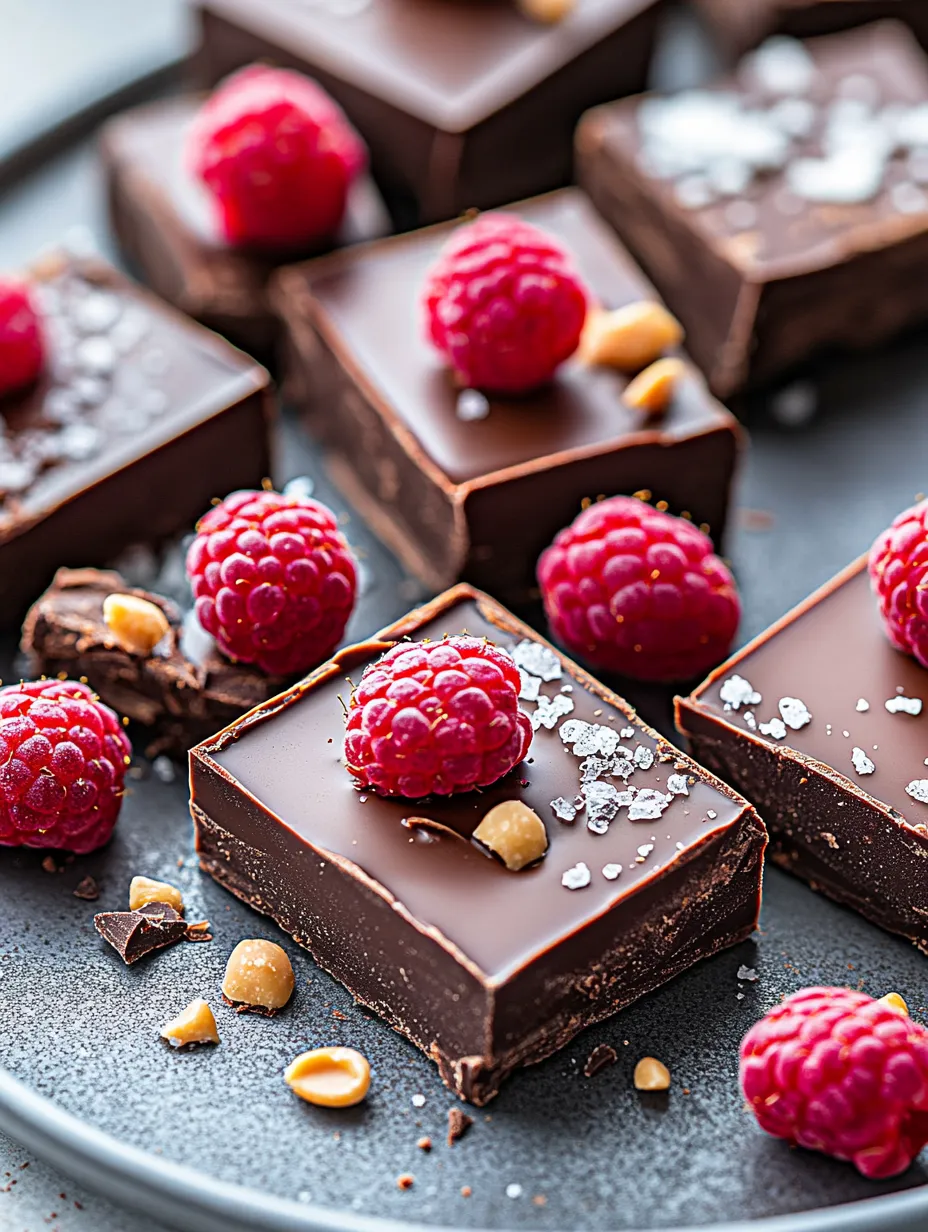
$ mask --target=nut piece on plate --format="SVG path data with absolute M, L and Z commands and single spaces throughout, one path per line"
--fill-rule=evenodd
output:
M 200 998 L 194 1000 L 175 1018 L 165 1024 L 161 1029 L 161 1037 L 175 1047 L 211 1043 L 216 1044 L 220 1042 L 217 1026 L 212 1010 L 204 999 Z
M 655 361 L 630 382 L 624 393 L 624 400 L 628 406 L 642 411 L 647 415 L 659 416 L 667 410 L 677 385 L 685 370 L 683 361 L 673 356 Z
M 661 304 L 655 301 L 637 301 L 615 310 L 592 309 L 588 312 L 580 344 L 580 355 L 587 363 L 614 367 L 627 372 L 638 372 L 658 359 L 668 350 L 678 345 L 683 337 L 683 328 L 673 315 Z
M 645 1057 L 638 1062 L 635 1068 L 633 1078 L 635 1089 L 641 1091 L 664 1091 L 670 1088 L 671 1080 L 670 1072 L 664 1064 L 652 1057 Z
M 235 948 L 229 958 L 221 987 L 224 999 L 241 1011 L 250 1011 L 272 1015 L 285 1006 L 291 997 L 295 984 L 294 974 L 289 957 L 279 945 L 265 940 L 243 940 Z
M 500 857 L 509 870 L 518 871 L 541 858 L 548 849 L 548 837 L 544 823 L 534 811 L 521 801 L 514 800 L 503 802 L 490 809 L 473 833 L 473 838 Z
M 327 1107 L 347 1107 L 362 1102 L 370 1087 L 370 1068 L 367 1059 L 354 1049 L 345 1047 L 325 1047 L 305 1052 L 294 1059 L 286 1069 L 284 1075 L 285 1081 L 299 1098 L 316 1105 Z
M 130 882 L 129 895 L 129 909 L 135 911 L 154 902 L 168 903 L 180 916 L 184 913 L 184 904 L 181 891 L 172 885 L 142 876 L 134 876 Z
M 908 1015 L 909 1011 L 907 1003 L 899 993 L 891 992 L 879 999 L 880 1003 L 898 1011 L 903 1014 Z
M 154 603 L 133 595 L 115 593 L 106 597 L 103 604 L 103 617 L 120 646 L 129 653 L 148 657 L 157 645 L 169 631 L 170 627 L 164 612 Z
M 572 12 L 576 5 L 576 0 L 517 0 L 517 7 L 528 17 L 543 24 L 554 24 L 563 20 Z

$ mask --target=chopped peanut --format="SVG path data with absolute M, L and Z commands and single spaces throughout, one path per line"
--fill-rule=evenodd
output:
M 541 858 L 548 848 L 548 837 L 544 823 L 535 812 L 521 801 L 513 800 L 502 802 L 489 810 L 473 833 L 473 838 L 498 855 L 510 870 L 517 871 Z
M 669 1089 L 671 1082 L 671 1077 L 668 1069 L 663 1063 L 652 1057 L 645 1057 L 638 1062 L 635 1068 L 633 1078 L 635 1089 L 641 1091 L 663 1091 Z
M 678 345 L 684 336 L 682 326 L 663 305 L 654 301 L 639 301 L 612 311 L 592 309 L 588 313 L 580 343 L 580 356 L 590 364 L 607 365 L 628 372 L 638 372 L 659 358 L 668 350 Z
M 906 1001 L 898 993 L 892 992 L 880 998 L 880 1002 L 901 1013 L 908 1015 L 909 1011 Z
M 299 1098 L 316 1105 L 328 1107 L 347 1107 L 357 1104 L 365 1098 L 370 1086 L 370 1070 L 368 1060 L 354 1049 L 343 1047 L 325 1047 L 305 1052 L 293 1060 L 284 1072 L 285 1081 Z
M 103 618 L 120 646 L 129 653 L 147 657 L 168 632 L 170 627 L 167 618 L 161 608 L 149 601 L 133 595 L 115 593 L 107 596 L 103 604 Z
M 649 366 L 630 382 L 625 391 L 624 400 L 630 407 L 643 411 L 647 415 L 659 416 L 667 410 L 677 385 L 685 370 L 684 362 L 674 357 L 658 360 Z
M 184 904 L 181 891 L 170 884 L 150 879 L 144 876 L 134 876 L 130 882 L 129 895 L 129 910 L 138 910 L 142 907 L 155 902 L 165 903 L 173 908 L 179 914 L 184 914 Z
M 296 982 L 289 957 L 279 945 L 265 940 L 243 940 L 235 948 L 229 958 L 221 987 L 224 997 L 230 1002 L 251 1008 L 274 1012 L 285 1006 L 291 997 Z
M 220 1041 L 214 1015 L 207 1002 L 201 998 L 193 1001 L 174 1019 L 165 1024 L 161 1030 L 161 1036 L 176 1047 L 194 1044 L 219 1043 Z

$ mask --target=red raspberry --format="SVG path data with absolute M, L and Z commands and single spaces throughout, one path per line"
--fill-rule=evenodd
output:
M 923 667 L 928 667 L 928 501 L 923 501 L 898 516 L 889 528 L 878 537 L 870 552 L 869 569 L 872 588 L 877 598 L 887 635 L 895 648 L 913 656 Z
M 558 367 L 576 351 L 587 311 L 587 293 L 569 255 L 551 236 L 510 214 L 490 213 L 456 229 L 427 277 L 423 297 L 428 337 L 466 386 L 504 394 L 524 393 L 550 380 Z
M 21 283 L 0 278 L 0 398 L 32 384 L 40 375 L 44 362 L 44 344 L 40 321 L 27 287 Z
M 596 667 L 645 680 L 683 680 L 700 675 L 721 661 L 729 650 L 740 620 L 740 602 L 732 574 L 712 549 L 711 541 L 688 521 L 656 510 L 637 498 L 616 497 L 591 505 L 559 534 L 538 560 L 538 576 L 548 620 L 557 640 Z
M 131 756 L 131 744 L 116 713 L 99 701 L 84 683 L 42 680 L 0 689 L 0 845 L 61 849 L 82 854 L 96 849 L 109 841 L 121 807 L 125 772 Z
M 202 627 L 214 637 L 221 651 L 233 661 L 255 665 L 267 674 L 286 676 L 309 670 L 329 657 L 341 639 L 355 601 L 356 571 L 350 548 L 337 527 L 335 515 L 323 504 L 309 498 L 246 490 L 233 493 L 207 513 L 197 525 L 197 535 L 188 551 L 186 566 L 196 602 L 196 614 Z
M 222 83 L 201 109 L 188 137 L 187 156 L 193 173 L 205 182 L 215 199 L 221 231 L 231 243 L 276 248 L 296 248 L 331 238 L 337 233 L 345 211 L 351 184 L 367 163 L 364 145 L 336 103 L 313 81 L 296 72 L 253 65 L 234 74 Z
M 364 786 L 370 786 L 381 795 L 414 798 L 463 792 L 494 783 L 525 759 L 532 739 L 531 721 L 519 708 L 520 674 L 511 658 L 492 644 L 473 637 L 459 636 L 432 643 L 399 643 L 365 670 L 350 700 L 345 744 L 346 768 Z
M 860 992 L 837 988 L 813 987 L 794 993 L 753 1026 L 742 1042 L 740 1072 L 743 1092 L 761 1127 L 771 1135 L 854 1164 L 863 1175 L 874 1180 L 903 1173 L 928 1141 L 928 1031 L 903 1013 Z

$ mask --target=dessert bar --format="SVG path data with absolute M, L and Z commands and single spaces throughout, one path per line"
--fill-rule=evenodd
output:
M 267 255 L 231 246 L 219 233 L 207 190 L 184 165 L 184 141 L 202 100 L 196 97 L 159 101 L 127 112 L 103 126 L 100 149 L 107 180 L 112 221 L 122 249 L 144 280 L 167 300 L 265 362 L 273 359 L 278 326 L 267 297 L 268 278 L 281 264 L 314 255 L 306 250 Z M 387 234 L 390 228 L 385 206 L 369 177 L 362 177 L 352 188 L 339 242 L 346 244 Z
M 287 682 L 246 664 L 233 663 L 219 652 L 213 641 L 197 624 L 192 609 L 183 615 L 173 602 L 150 592 L 132 587 L 115 571 L 64 568 L 57 571 L 51 587 L 30 609 L 23 628 L 22 645 L 33 674 L 85 679 L 106 704 L 146 729 L 148 756 L 165 753 L 183 758 L 191 747 L 282 689 Z M 134 653 L 121 644 L 104 618 L 104 603 L 110 595 L 131 595 L 155 604 L 167 617 L 169 631 L 151 653 Z
M 624 702 L 550 647 L 494 601 L 460 585 L 358 647 L 350 647 L 290 690 L 258 708 L 191 753 L 192 812 L 201 867 L 252 907 L 271 916 L 356 996 L 427 1053 L 455 1093 L 479 1105 L 489 1100 L 512 1069 L 548 1057 L 584 1027 L 616 1012 L 700 959 L 749 936 L 756 924 L 765 833 L 752 807 L 645 726 Z M 413 800 L 382 796 L 356 785 L 346 766 L 344 700 L 367 666 L 400 640 L 438 640 L 466 632 L 508 650 L 522 671 L 522 705 L 536 731 L 526 760 L 487 790 Z M 488 811 L 505 800 L 528 806 L 547 827 L 547 855 L 517 873 L 469 840 Z
M 890 645 L 869 587 L 865 559 L 842 573 L 722 666 L 688 698 L 677 700 L 677 726 L 689 739 L 694 755 L 751 800 L 770 829 L 772 859 L 831 897 L 928 950 L 928 886 L 924 874 L 928 848 L 928 670 Z
M 199 60 L 201 79 L 211 85 L 240 65 L 262 59 L 308 72 L 338 101 L 370 147 L 375 175 L 388 191 L 414 200 L 422 223 L 451 217 L 467 208 L 492 206 L 566 183 L 570 179 L 572 129 L 584 108 L 644 88 L 662 6 L 659 0 L 580 0 L 563 21 L 550 26 L 530 19 L 510 0 L 379 0 L 375 2 L 300 4 L 288 0 L 208 0 L 200 5 L 202 44 Z
M 484 398 L 475 391 L 462 392 L 425 339 L 418 301 L 424 279 L 453 226 L 445 225 L 360 247 L 280 271 L 274 299 L 287 327 L 292 355 L 288 375 L 295 400 L 304 406 L 310 428 L 328 449 L 334 478 L 371 525 L 411 569 L 437 590 L 463 577 L 517 603 L 531 591 L 538 554 L 589 498 L 642 491 L 708 528 L 718 543 L 723 531 L 741 434 L 733 417 L 709 395 L 700 376 L 689 364 L 665 415 L 650 418 L 622 401 L 630 378 L 616 369 L 569 361 L 551 384 L 528 396 Z M 579 190 L 564 190 L 511 207 L 513 213 L 546 231 L 567 248 L 594 295 L 609 309 L 654 297 L 654 291 Z
M 722 35 L 727 45 L 738 51 L 745 50 L 772 34 L 781 33 L 802 38 L 837 32 L 880 19 L 893 18 L 907 22 L 923 42 L 928 44 L 928 11 L 923 0 L 697 0 L 698 6 Z
M 917 272 L 928 258 L 928 170 L 924 150 L 928 137 L 928 60 L 905 26 L 886 22 L 809 42 L 771 40 L 742 62 L 737 75 L 706 89 L 665 97 L 650 95 L 594 110 L 583 119 L 576 135 L 580 182 L 644 268 L 687 330 L 687 348 L 720 398 L 782 375 L 820 351 L 871 348 L 928 317 L 928 284 Z
M 62 257 L 44 263 L 34 294 L 42 318 L 47 354 L 45 370 L 35 385 L 4 400 L 0 455 L 0 624 L 17 624 L 60 565 L 104 564 L 132 542 L 157 543 L 190 526 L 212 498 L 238 487 L 258 486 L 269 470 L 270 394 L 265 370 L 206 330 L 180 316 L 103 263 Z

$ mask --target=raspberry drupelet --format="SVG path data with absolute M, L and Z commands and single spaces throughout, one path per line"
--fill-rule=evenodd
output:
M 131 744 L 116 713 L 99 701 L 86 685 L 74 681 L 43 680 L 0 688 L 0 845 L 59 849 L 81 854 L 95 850 L 110 839 L 121 808 L 125 772 L 131 756 Z
M 197 618 L 225 655 L 235 662 L 254 665 L 269 675 L 291 675 L 311 669 L 329 657 L 341 639 L 356 598 L 356 571 L 353 556 L 331 510 L 316 500 L 273 492 L 244 490 L 232 494 L 202 517 L 187 556 L 187 571 L 193 590 Z
M 428 338 L 465 386 L 496 394 L 524 394 L 552 379 L 558 367 L 577 350 L 587 311 L 587 293 L 569 255 L 553 237 L 510 214 L 489 213 L 455 230 L 429 274 L 422 294 Z
M 928 1142 L 928 1031 L 891 1004 L 848 989 L 816 987 L 798 991 L 778 1005 L 749 1031 L 742 1044 L 740 1070 L 743 1092 L 761 1127 L 771 1135 L 852 1163 L 868 1179 L 887 1178 L 903 1172 Z
M 233 244 L 273 249 L 295 249 L 333 238 L 341 225 L 352 184 L 366 165 L 366 148 L 334 100 L 315 82 L 295 71 L 252 65 L 235 73 L 222 83 L 202 108 L 188 136 L 187 159 L 192 172 L 206 184 L 213 197 L 222 234 Z
M 525 758 L 532 740 L 531 721 L 519 708 L 520 674 L 512 659 L 492 644 L 469 636 L 455 636 L 436 643 L 400 643 L 366 669 L 350 699 L 345 745 L 346 767 L 362 786 L 371 786 L 379 795 L 415 798 L 464 792 L 495 783 Z
M 924 667 L 928 668 L 928 501 L 923 501 L 898 516 L 889 528 L 878 537 L 871 550 L 869 558 L 869 571 L 872 587 L 877 599 L 887 636 L 895 647 L 912 656 Z
M 593 666 L 639 679 L 661 681 L 685 680 L 704 673 L 726 657 L 740 620 L 740 601 L 732 574 L 713 550 L 710 539 L 689 522 L 655 509 L 635 497 L 615 497 L 591 505 L 560 533 L 539 559 L 538 576 L 548 620 L 556 640 Z
M 19 391 L 35 382 L 44 367 L 45 349 L 40 319 L 26 285 L 16 281 L 0 278 L 0 398 Z

